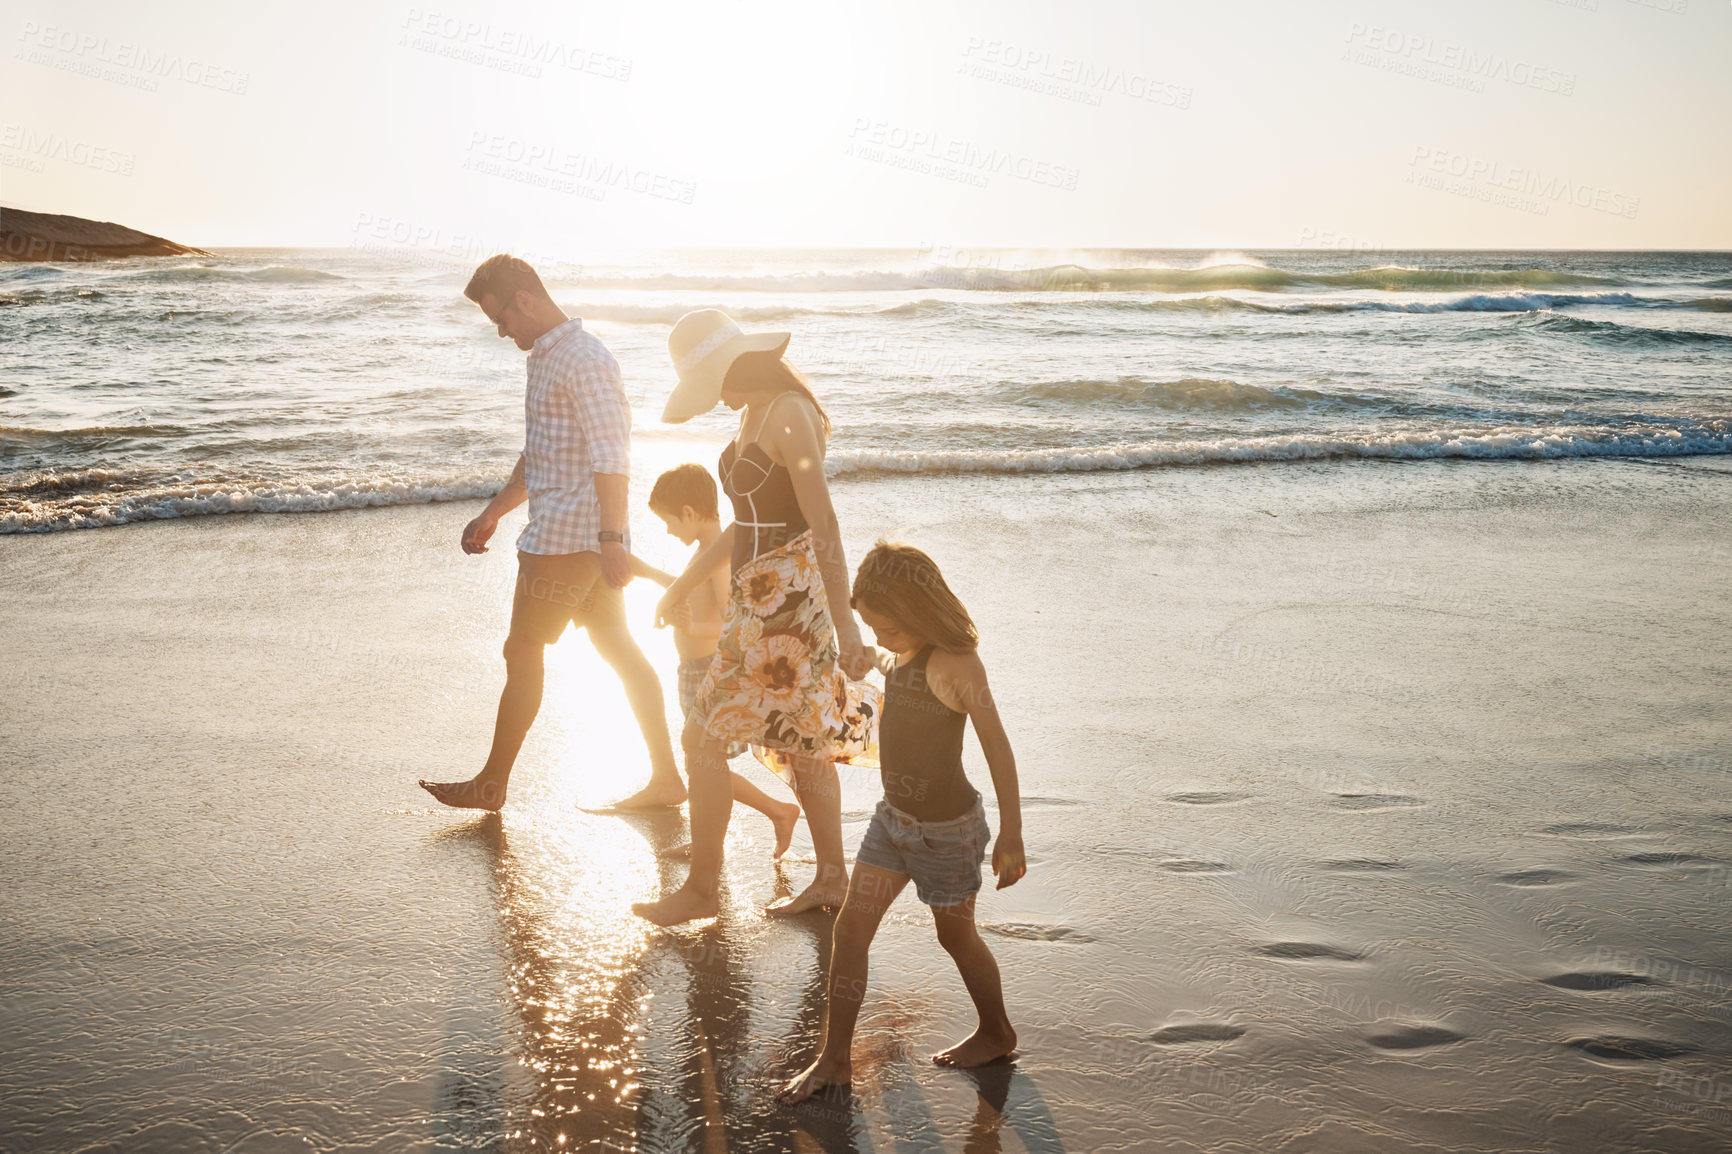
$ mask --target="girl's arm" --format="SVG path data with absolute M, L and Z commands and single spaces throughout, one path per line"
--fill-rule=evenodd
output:
M 848 569 L 838 523 L 829 494 L 823 466 L 825 447 L 820 420 L 810 404 L 779 405 L 775 421 L 767 416 L 760 438 L 789 470 L 797 502 L 811 531 L 838 645 L 840 664 L 849 678 L 860 679 L 874 667 L 865 652 L 850 602 Z
M 671 624 L 674 608 L 685 601 L 691 594 L 716 568 L 726 565 L 731 557 L 734 528 L 732 524 L 724 528 L 715 540 L 695 554 L 682 573 L 670 586 L 657 606 L 655 623 L 658 628 Z
M 991 860 L 999 890 L 1013 884 L 1027 874 L 1023 842 L 1019 784 L 1014 756 L 991 693 L 984 667 L 977 652 L 958 654 L 936 649 L 927 666 L 933 692 L 950 708 L 968 714 L 987 761 L 996 796 L 1001 824 Z

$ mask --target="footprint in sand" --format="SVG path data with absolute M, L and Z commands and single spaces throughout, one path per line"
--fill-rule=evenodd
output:
M 1022 923 L 981 923 L 978 928 L 1000 936 L 1025 940 L 1046 941 L 1091 942 L 1095 940 L 1091 935 L 1069 927 L 1053 925 Z
M 1635 836 L 1639 831 L 1630 827 L 1607 823 L 1591 822 L 1571 822 L 1551 825 L 1544 828 L 1539 832 L 1552 836 L 1588 839 L 1614 839 Z
M 1173 803 L 1200 806 L 1220 805 L 1236 803 L 1249 799 L 1252 795 L 1247 793 L 1226 791 L 1198 791 L 1168 794 L 1165 800 Z
M 1331 804 L 1338 808 L 1354 811 L 1372 811 L 1386 809 L 1419 807 L 1425 804 L 1424 799 L 1406 795 L 1385 794 L 1336 793 Z
M 1260 947 L 1258 952 L 1271 957 L 1293 960 L 1323 960 L 1358 961 L 1364 958 L 1364 954 L 1340 947 L 1319 943 L 1293 941 L 1273 943 Z
M 1200 1022 L 1173 1025 L 1160 1028 L 1143 1040 L 1158 1045 L 1172 1045 L 1205 1042 L 1219 1042 L 1235 1040 L 1246 1033 L 1246 1028 L 1223 1023 Z
M 1405 869 L 1401 862 L 1393 860 L 1366 858 L 1346 858 L 1344 859 L 1330 859 L 1323 862 L 1324 867 L 1331 870 L 1343 872 L 1371 873 Z
M 1643 866 L 1704 868 L 1716 864 L 1715 859 L 1695 854 L 1678 852 L 1645 852 L 1628 855 L 1622 860 L 1630 863 Z
M 1371 1045 L 1384 1050 L 1409 1050 L 1449 1044 L 1463 1040 L 1465 1035 L 1452 1029 L 1437 1024 L 1409 1023 L 1379 1024 L 1378 1032 L 1367 1035 L 1366 1041 Z
M 1661 1060 L 1695 1052 L 1698 1047 L 1662 1039 L 1602 1035 L 1598 1036 L 1584 1036 L 1568 1039 L 1565 1044 L 1595 1057 L 1623 1061 Z
M 1234 872 L 1228 864 L 1220 862 L 1195 859 L 1170 859 L 1156 863 L 1158 868 L 1168 872 L 1181 873 L 1209 873 L 1214 874 Z
M 1507 873 L 1499 876 L 1497 880 L 1500 884 L 1526 888 L 1555 886 L 1567 884 L 1575 880 L 1575 875 L 1562 870 L 1540 868 Z
M 1637 986 L 1657 984 L 1655 979 L 1644 975 L 1615 971 L 1570 971 L 1539 979 L 1544 983 L 1559 988 L 1584 991 L 1603 991 Z
M 1080 806 L 1086 803 L 1078 800 L 1059 798 L 1033 796 L 1020 798 L 1021 808 L 1064 807 L 1071 807 Z

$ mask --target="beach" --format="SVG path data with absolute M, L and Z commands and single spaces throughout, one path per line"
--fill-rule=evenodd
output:
M 637 787 L 649 768 L 619 687 L 580 636 L 550 651 L 548 691 L 500 817 L 436 809 L 414 779 L 466 777 L 483 759 L 500 683 L 517 513 L 482 558 L 457 549 L 475 499 L 296 515 L 196 516 L 8 537 L 2 547 L 6 900 L 0 955 L 10 1034 L 0 1078 L 0 1146 L 21 1150 L 325 1151 L 583 1149 L 1694 1152 L 1720 1150 L 1731 1127 L 1732 661 L 1727 655 L 1732 467 L 1713 455 L 1500 460 L 1308 460 L 1013 475 L 858 470 L 832 486 L 851 559 L 886 535 L 929 550 L 972 611 L 1021 773 L 1030 876 L 979 901 L 1023 1051 L 1014 1064 L 961 1074 L 925 1060 L 973 1026 L 966 994 L 911 894 L 894 907 L 875 945 L 850 1103 L 780 1110 L 772 1089 L 811 1057 L 820 1022 L 829 919 L 767 920 L 758 907 L 809 880 L 809 840 L 775 867 L 766 823 L 738 810 L 729 837 L 723 916 L 712 924 L 657 931 L 629 911 L 684 876 L 654 851 L 684 838 L 682 817 L 624 819 L 579 812 Z M 626 592 L 634 628 L 673 699 L 673 645 L 648 625 L 658 591 L 640 580 Z M 683 556 L 641 505 L 656 462 L 647 455 L 634 482 L 634 547 L 664 568 Z M 845 835 L 852 852 L 878 793 L 874 773 L 843 769 Z M 717 436 L 656 452 L 713 461 Z M 988 782 L 972 737 L 969 776 Z

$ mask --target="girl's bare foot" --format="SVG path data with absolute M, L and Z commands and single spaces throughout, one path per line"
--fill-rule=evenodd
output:
M 793 834 L 802 812 L 798 805 L 789 803 L 784 809 L 771 816 L 775 835 L 774 858 L 778 859 L 785 855 L 790 847 Z
M 789 917 L 819 908 L 840 908 L 847 895 L 847 882 L 845 877 L 841 883 L 821 884 L 815 881 L 800 893 L 784 902 L 767 907 L 765 911 L 768 915 L 778 917 Z
M 1007 1026 L 989 1031 L 984 1026 L 960 1043 L 932 1056 L 932 1061 L 939 1065 L 957 1068 L 971 1068 L 981 1066 L 1010 1055 L 1015 1051 L 1017 1040 L 1014 1030 Z
M 449 807 L 495 811 L 502 809 L 506 795 L 505 783 L 490 780 L 479 776 L 464 782 L 438 783 L 422 779 L 417 783 L 429 792 L 439 802 Z
M 632 908 L 634 913 L 657 925 L 665 927 L 717 916 L 719 911 L 718 899 L 713 895 L 706 897 L 697 893 L 688 886 L 682 886 L 679 890 L 655 902 L 645 902 L 635 903 Z
M 829 1099 L 849 1093 L 851 1089 L 851 1065 L 848 1059 L 833 1060 L 821 1057 L 788 1082 L 776 1099 L 782 1106 L 790 1106 L 819 1095 Z

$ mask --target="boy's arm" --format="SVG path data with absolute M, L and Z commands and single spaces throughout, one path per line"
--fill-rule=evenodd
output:
M 727 564 L 731 558 L 734 527 L 732 523 L 721 531 L 716 540 L 698 551 L 658 604 L 656 615 L 657 627 L 671 623 L 674 607 L 685 601 L 717 567 Z
M 716 615 L 700 617 L 694 614 L 686 627 L 686 631 L 693 636 L 704 639 L 719 639 L 724 629 L 731 594 L 729 564 L 725 560 L 713 569 L 707 579 L 711 600 L 716 608 Z M 693 603 L 704 603 L 694 595 Z
M 1014 755 L 990 691 L 985 669 L 977 653 L 955 654 L 939 650 L 928 663 L 934 692 L 950 707 L 968 715 L 985 756 L 993 782 L 1000 816 L 1000 827 L 991 859 L 998 890 L 1014 884 L 1028 872 L 1023 844 L 1019 784 Z
M 631 557 L 632 572 L 634 576 L 647 578 L 656 582 L 665 588 L 669 587 L 677 579 L 673 575 L 652 566 L 633 553 Z

